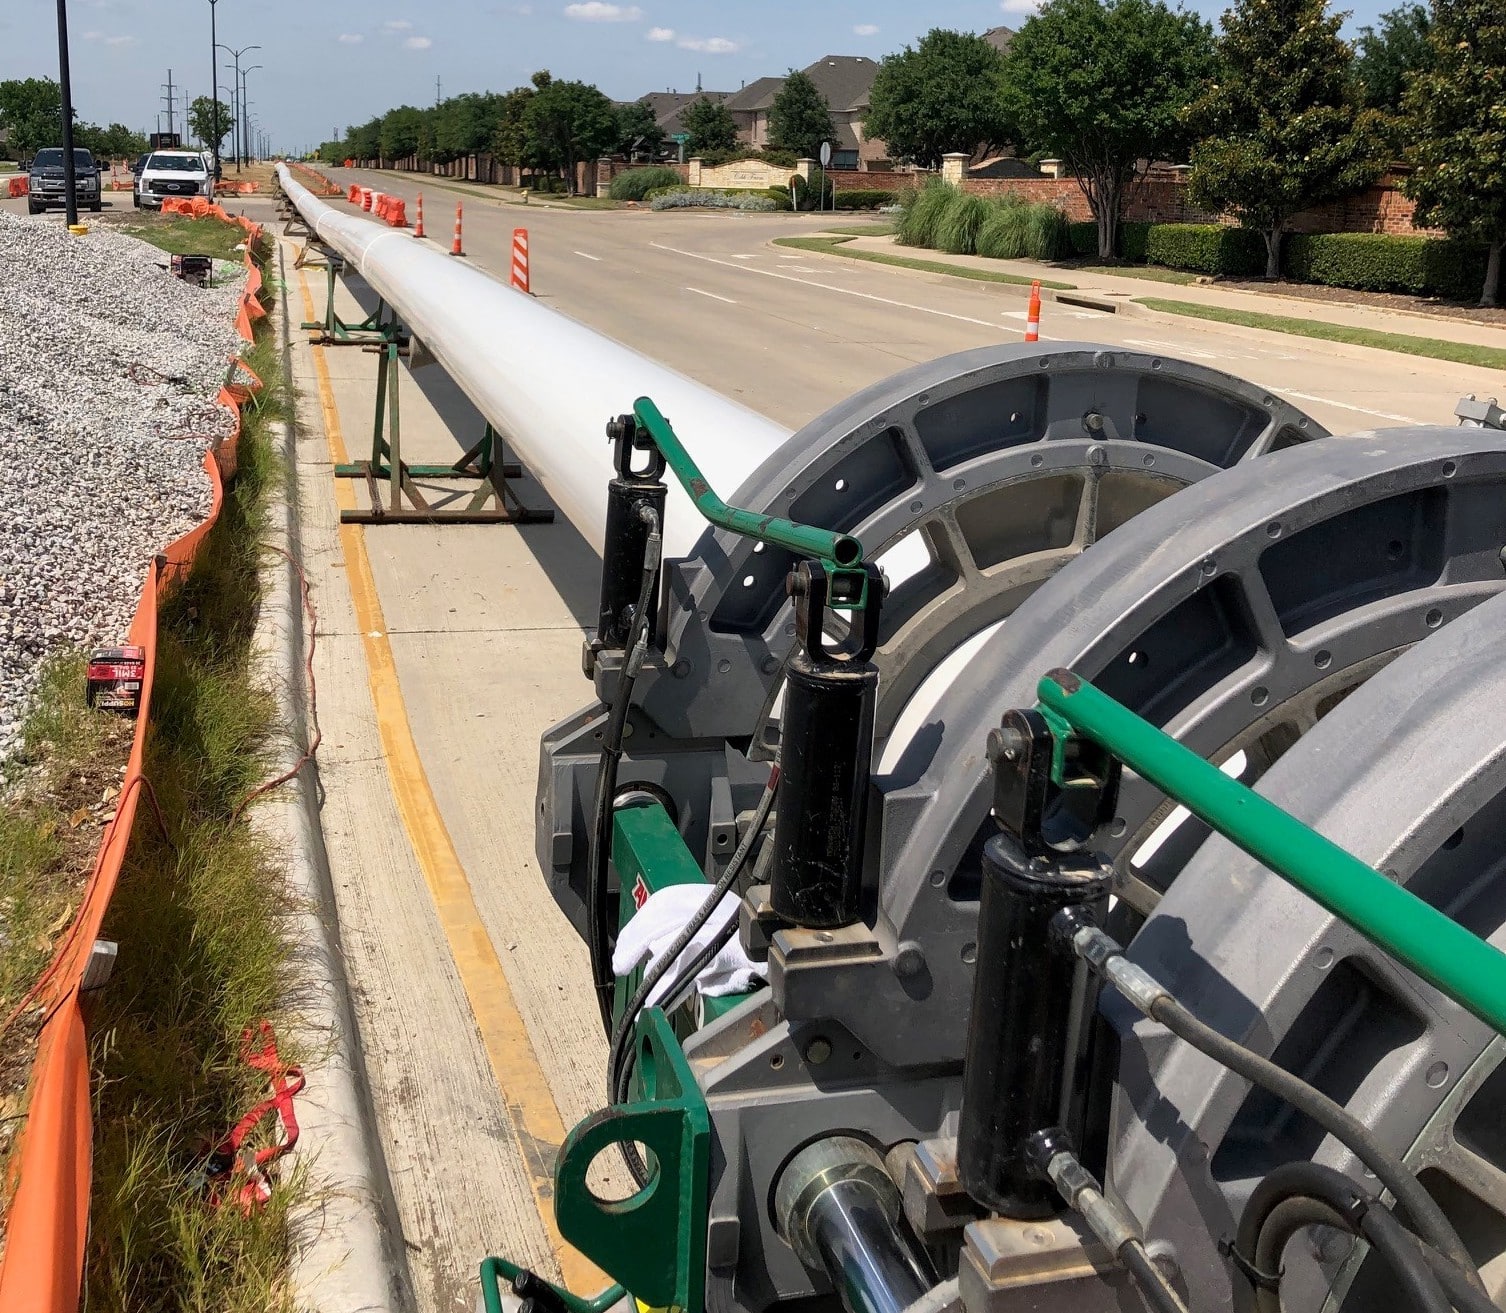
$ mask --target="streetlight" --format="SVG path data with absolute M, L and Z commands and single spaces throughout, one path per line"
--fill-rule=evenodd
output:
M 252 45 L 236 50 L 221 44 L 218 48 L 232 54 L 235 62 L 236 85 L 239 86 L 239 60 L 241 55 L 251 50 L 261 49 L 261 45 Z M 237 134 L 237 170 L 239 171 L 241 164 L 240 160 L 242 143 L 239 139 L 239 134 Z
M 248 155 L 258 156 L 259 152 L 254 149 L 254 142 L 249 131 L 250 123 L 248 115 L 249 103 L 246 82 L 249 72 L 264 69 L 263 65 L 253 65 L 241 71 L 241 98 L 243 129 L 242 136 L 242 144 L 246 146 Z
M 219 147 L 221 138 L 217 81 L 218 68 L 213 61 L 217 56 L 216 52 L 218 48 L 215 25 L 216 6 L 217 0 L 209 0 L 211 9 L 212 118 L 213 154 L 213 175 L 217 180 L 221 172 Z
M 231 94 L 232 142 L 232 155 L 239 170 L 240 144 L 240 98 L 238 72 L 230 64 L 223 67 L 233 75 Z

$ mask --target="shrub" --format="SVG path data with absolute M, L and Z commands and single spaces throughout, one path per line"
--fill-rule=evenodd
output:
M 656 211 L 680 208 L 718 208 L 745 211 L 772 212 L 777 208 L 775 201 L 768 194 L 750 191 L 724 192 L 688 188 L 683 190 L 667 191 L 655 197 L 651 203 L 651 208 Z
M 966 255 L 975 254 L 978 232 L 996 208 L 982 196 L 959 191 L 950 198 L 937 223 L 933 244 L 934 248 L 948 253 Z
M 609 190 L 610 199 L 621 201 L 643 201 L 649 192 L 679 185 L 683 180 L 676 169 L 664 165 L 632 169 L 618 175 L 611 180 Z
M 675 185 L 658 187 L 647 192 L 642 199 L 649 203 L 661 196 L 678 192 L 687 192 L 692 190 L 688 185 L 678 181 Z
M 1146 257 L 1149 263 L 1216 276 L 1251 276 L 1263 273 L 1266 261 L 1265 243 L 1260 234 L 1252 230 L 1213 224 L 1156 224 L 1150 226 L 1146 240 Z
M 1286 276 L 1299 281 L 1355 290 L 1433 295 L 1473 300 L 1485 276 L 1485 249 L 1468 243 L 1409 235 L 1346 233 L 1287 236 L 1283 244 L 1283 263 Z
M 756 193 L 762 195 L 766 195 L 774 202 L 774 209 L 787 212 L 793 209 L 789 187 L 771 186 L 763 193 Z
M 1075 257 L 1096 257 L 1098 249 L 1098 232 L 1096 223 L 1091 221 L 1083 222 L 1071 222 L 1068 227 L 1068 242 L 1070 253 Z
M 841 210 L 877 209 L 882 206 L 893 204 L 898 196 L 894 191 L 871 189 L 854 189 L 836 192 L 834 200 L 835 208 Z
M 957 188 L 935 180 L 930 180 L 903 198 L 897 229 L 899 244 L 920 247 L 933 247 L 939 221 L 953 198 L 960 194 Z
M 991 206 L 989 215 L 978 235 L 975 248 L 978 255 L 999 259 L 1017 259 L 1026 257 L 1028 246 L 1029 208 L 1017 199 L 1007 196 L 1001 198 Z
M 833 194 L 833 184 L 823 171 L 818 168 L 813 170 L 809 180 L 797 173 L 790 176 L 789 184 L 794 190 L 795 208 L 802 211 L 830 208 Z
M 1047 203 L 1036 203 L 1022 207 L 1026 213 L 1026 254 L 1028 258 L 1039 260 L 1056 260 L 1062 258 L 1068 251 L 1067 221 L 1064 213 L 1054 205 Z
M 1125 222 L 1120 226 L 1118 246 L 1122 257 L 1127 261 L 1139 264 L 1147 263 L 1147 246 L 1149 231 L 1153 225 L 1147 222 Z M 1088 225 L 1094 232 L 1094 241 L 1096 250 L 1096 225 Z

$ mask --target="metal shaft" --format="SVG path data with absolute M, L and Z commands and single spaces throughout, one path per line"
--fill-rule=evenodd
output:
M 848 1136 L 833 1136 L 808 1145 L 793 1157 L 780 1175 L 775 1189 L 775 1215 L 781 1232 L 807 1267 L 824 1269 L 848 1313 L 901 1313 L 936 1284 L 935 1276 L 900 1227 L 900 1195 L 877 1151 L 864 1141 Z
M 336 250 L 397 313 L 511 448 L 594 550 L 601 553 L 606 534 L 604 489 L 615 475 L 611 448 L 603 436 L 603 424 L 647 393 L 673 419 L 678 437 L 712 486 L 733 493 L 788 439 L 788 430 L 546 306 L 540 299 L 519 294 L 467 264 L 395 230 L 318 200 L 279 164 L 280 187 L 320 239 Z M 664 527 L 665 559 L 689 556 L 707 524 L 683 489 L 671 485 Z

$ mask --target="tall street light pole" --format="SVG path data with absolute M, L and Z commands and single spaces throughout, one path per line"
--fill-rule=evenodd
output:
M 211 16 L 212 120 L 211 132 L 213 139 L 213 172 L 216 180 L 220 173 L 220 143 L 222 134 L 220 126 L 217 76 L 219 67 L 213 62 L 217 57 L 218 46 L 215 25 L 217 0 L 210 0 Z
M 232 54 L 235 64 L 236 87 L 239 88 L 239 57 L 250 50 L 261 49 L 261 45 L 252 45 L 235 50 L 227 46 L 222 45 L 218 48 Z M 239 133 L 237 133 L 237 170 L 241 169 L 241 158 L 243 142 L 239 142 Z
M 249 72 L 264 69 L 263 65 L 253 65 L 241 71 L 241 99 L 243 130 L 242 135 L 242 142 L 245 147 L 248 157 L 254 158 L 258 156 L 255 140 L 250 131 L 249 102 L 246 82 Z
M 241 126 L 239 76 L 238 71 L 232 65 L 222 66 L 232 73 L 231 103 L 232 157 L 239 170 L 240 146 L 240 132 Z
M 59 52 L 59 78 L 61 101 L 66 223 L 71 228 L 79 226 L 75 187 L 76 181 L 68 40 L 66 0 L 57 0 L 57 13 Z

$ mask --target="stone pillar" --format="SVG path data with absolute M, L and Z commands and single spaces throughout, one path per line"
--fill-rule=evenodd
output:
M 597 162 L 596 171 L 596 184 L 595 193 L 598 198 L 605 198 L 609 196 L 612 177 L 612 161 L 610 157 L 600 157 Z
M 1063 162 L 1059 159 L 1042 159 L 1039 164 L 1040 170 L 1049 177 L 1058 178 L 1062 177 L 1062 166 Z
M 804 177 L 808 182 L 812 175 L 813 170 L 817 167 L 817 161 L 812 158 L 797 158 L 796 171 L 800 177 Z
M 955 186 L 960 186 L 964 179 L 966 165 L 971 155 L 965 152 L 951 152 L 943 155 L 942 160 L 941 177 L 943 182 Z
M 698 188 L 701 184 L 702 161 L 699 157 L 692 157 L 688 163 L 688 185 L 693 188 Z

